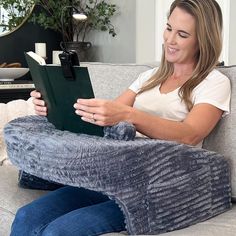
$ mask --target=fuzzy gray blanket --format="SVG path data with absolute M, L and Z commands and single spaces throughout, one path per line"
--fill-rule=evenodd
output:
M 219 154 L 174 142 L 148 139 L 135 139 L 131 141 L 118 140 L 68 132 L 58 130 L 44 118 L 36 116 L 22 117 L 8 123 L 5 127 L 5 140 L 9 157 L 14 164 L 24 171 L 42 178 L 69 185 L 83 187 L 93 190 L 100 191 L 116 201 L 125 215 L 127 231 L 131 235 L 146 234 L 157 234 L 185 227 L 207 219 L 223 212 L 230 208 L 230 179 L 228 162 Z M 105 136 L 121 139 L 115 135 L 107 134 L 115 130 L 107 129 Z M 117 131 L 125 139 L 125 126 Z M 133 132 L 129 125 L 128 132 Z

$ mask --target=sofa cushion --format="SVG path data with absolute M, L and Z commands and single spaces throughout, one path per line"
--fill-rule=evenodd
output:
M 0 222 L 0 235 L 2 236 L 6 236 L 10 234 L 10 228 L 16 212 L 18 208 L 32 201 L 42 195 L 46 193 L 46 191 L 29 190 L 25 189 L 19 188 L 17 184 L 18 173 L 18 169 L 16 167 L 8 165 L 9 166 L 0 166 Z
M 204 141 L 203 147 L 209 150 L 212 150 L 222 154 L 230 161 L 231 167 L 232 192 L 232 196 L 235 201 L 236 199 L 236 150 L 235 146 L 236 142 L 236 81 L 235 83 L 236 77 L 236 65 L 234 66 L 222 67 L 218 69 L 229 78 L 231 82 L 232 91 L 231 100 L 231 111 L 229 115 L 222 118 L 218 124 L 208 137 Z

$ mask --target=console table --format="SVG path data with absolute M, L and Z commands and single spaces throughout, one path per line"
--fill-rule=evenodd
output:
M 20 80 L 22 81 L 6 82 L 0 82 L 0 103 L 6 103 L 13 100 L 18 99 L 22 99 L 26 100 L 30 97 L 30 93 L 33 89 L 34 91 L 34 84 L 29 80 Z

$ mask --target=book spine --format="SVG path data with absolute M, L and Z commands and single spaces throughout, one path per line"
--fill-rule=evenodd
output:
M 50 103 L 52 103 L 56 106 L 57 103 L 56 102 L 55 93 L 54 95 L 53 85 L 51 83 L 50 78 L 49 80 L 50 76 L 48 73 L 47 68 L 47 66 L 45 65 L 41 65 L 40 68 L 41 68 L 40 72 L 42 72 L 42 78 L 44 78 L 44 80 L 47 92 L 45 95 L 48 97 L 46 98 L 52 102 Z M 50 100 L 49 98 L 50 95 Z M 48 93 L 50 94 L 47 94 Z

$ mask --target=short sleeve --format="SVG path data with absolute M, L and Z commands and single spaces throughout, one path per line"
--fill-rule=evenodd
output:
M 129 86 L 129 89 L 136 93 L 141 89 L 143 85 L 147 80 L 151 78 L 151 76 L 155 74 L 158 69 L 159 68 L 154 68 L 152 69 L 151 69 L 140 74 L 136 80 Z
M 212 105 L 224 111 L 223 115 L 229 114 L 230 110 L 230 105 L 231 89 L 230 80 L 224 75 L 220 72 L 216 70 L 213 70 L 207 77 L 207 78 L 200 83 L 193 91 L 192 99 L 193 105 L 199 104 L 202 103 L 207 103 Z

